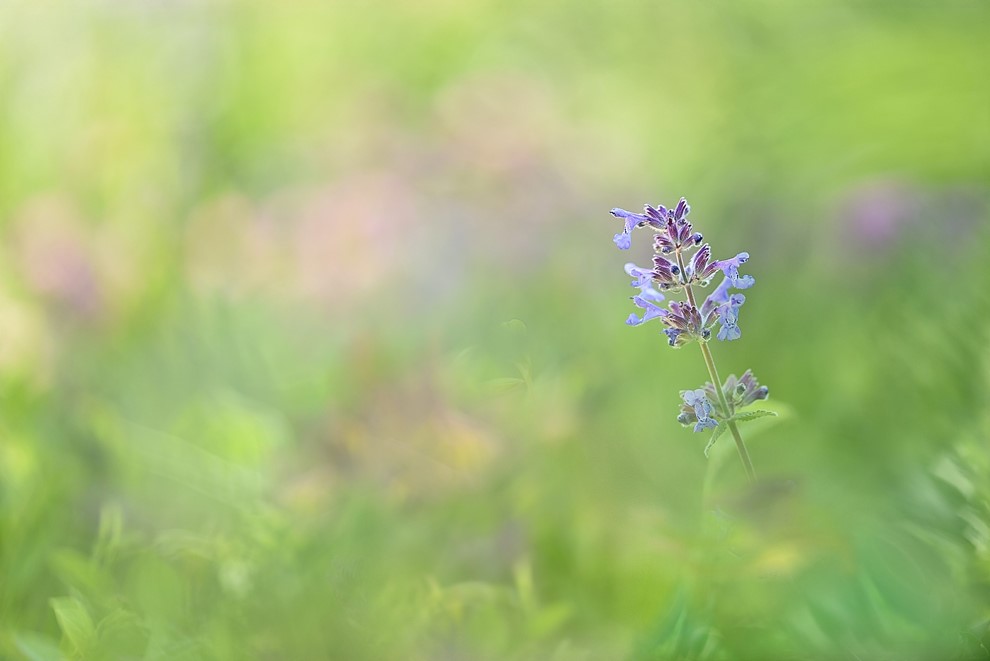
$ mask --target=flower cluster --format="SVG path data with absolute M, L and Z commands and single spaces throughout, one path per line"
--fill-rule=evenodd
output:
M 691 208 L 683 197 L 673 210 L 669 210 L 662 205 L 655 207 L 647 205 L 643 213 L 639 214 L 616 208 L 610 213 L 625 222 L 623 231 L 615 235 L 614 241 L 621 250 L 631 246 L 631 234 L 634 229 L 648 227 L 655 231 L 653 269 L 645 269 L 629 262 L 624 269 L 634 279 L 631 284 L 641 292 L 632 298 L 635 305 L 644 311 L 643 315 L 631 314 L 625 322 L 635 327 L 657 317 L 667 327 L 664 331 L 670 346 L 679 347 L 695 340 L 705 342 L 711 338 L 713 325 L 721 325 L 716 337 L 720 340 L 736 340 L 742 335 L 737 322 L 739 309 L 745 301 L 745 295 L 729 293 L 730 288 L 743 289 L 751 287 L 755 281 L 751 276 L 739 274 L 739 269 L 750 257 L 744 252 L 726 260 L 713 260 L 710 244 L 702 244 L 703 237 L 687 219 Z M 724 280 L 698 307 L 690 287 L 708 287 L 713 276 L 722 271 Z M 682 290 L 688 292 L 688 300 L 671 302 L 667 310 L 656 304 L 664 300 L 663 293 Z
M 760 400 L 768 399 L 769 389 L 765 386 L 760 386 L 751 370 L 747 370 L 739 379 L 733 374 L 727 378 L 721 388 L 724 397 L 719 397 L 714 385 L 710 382 L 706 382 L 703 388 L 681 391 L 680 395 L 683 401 L 680 414 L 677 419 L 683 426 L 694 425 L 694 431 L 701 431 L 706 428 L 714 428 L 719 423 L 735 416 L 738 410 Z M 723 400 L 728 409 L 723 406 Z
M 747 297 L 737 291 L 751 288 L 755 282 L 752 276 L 739 274 L 740 269 L 750 258 L 746 251 L 726 260 L 713 260 L 711 247 L 688 219 L 690 207 L 682 197 L 674 208 L 646 206 L 641 214 L 615 208 L 610 213 L 624 222 L 623 230 L 614 236 L 614 243 L 622 250 L 630 248 L 632 231 L 648 227 L 654 234 L 652 268 L 644 268 L 632 263 L 626 264 L 625 269 L 638 293 L 630 298 L 642 312 L 630 314 L 626 321 L 629 326 L 638 326 L 655 319 L 660 320 L 669 345 L 677 348 L 694 341 L 700 343 L 711 379 L 703 388 L 681 391 L 682 405 L 678 421 L 700 433 L 707 429 L 715 430 L 704 453 L 727 428 L 732 431 L 748 475 L 755 480 L 755 472 L 735 423 L 775 414 L 770 411 L 744 411 L 737 410 L 768 397 L 768 388 L 759 385 L 749 369 L 738 379 L 734 374 L 721 384 L 708 344 L 717 323 L 717 339 L 727 341 L 740 339 L 739 312 Z M 708 287 L 719 272 L 723 274 L 722 280 L 699 305 L 695 290 Z M 660 305 L 671 292 L 683 292 L 685 300 L 672 300 L 664 308 Z

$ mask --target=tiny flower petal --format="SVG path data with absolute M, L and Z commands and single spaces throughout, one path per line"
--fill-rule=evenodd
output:
M 701 313 L 704 318 L 708 319 L 712 312 L 722 305 L 729 301 L 729 295 L 728 293 L 732 283 L 727 277 L 720 284 L 706 299 L 702 305 Z
M 739 339 L 741 336 L 741 332 L 737 325 L 731 322 L 723 324 L 716 337 L 721 341 L 729 341 Z
M 651 286 L 653 275 L 651 270 L 639 267 L 633 263 L 628 263 L 623 267 L 628 276 L 635 278 L 631 284 L 635 287 L 642 289 Z
M 661 205 L 656 208 L 649 205 L 645 205 L 644 210 L 647 223 L 656 229 L 662 229 L 664 226 L 669 212 Z
M 755 283 L 755 279 L 751 276 L 740 276 L 737 271 L 741 265 L 748 261 L 750 255 L 746 252 L 741 252 L 733 258 L 726 260 L 722 260 L 715 262 L 718 267 L 732 283 L 732 286 L 738 289 L 745 289 L 750 287 Z
M 719 340 L 728 341 L 739 339 L 741 336 L 741 331 L 737 325 L 739 309 L 745 301 L 745 296 L 741 294 L 735 294 L 728 297 L 728 301 L 718 307 L 718 319 L 721 324 L 721 328 L 717 336 Z
M 631 243 L 631 239 L 630 235 L 632 230 L 649 222 L 649 219 L 645 215 L 633 213 L 619 208 L 614 208 L 609 212 L 614 216 L 624 220 L 624 227 L 623 232 L 615 235 L 613 239 L 614 243 L 621 249 L 625 250 L 630 248 Z
M 695 432 L 700 432 L 707 428 L 712 428 L 717 427 L 718 423 L 712 416 L 713 407 L 704 389 L 700 389 L 683 391 L 680 393 L 687 410 L 682 411 L 685 420 L 690 421 L 692 418 L 697 420 L 694 429 Z
M 693 429 L 694 432 L 701 432 L 708 428 L 717 428 L 718 424 L 714 419 L 709 418 L 703 421 L 699 420 L 695 425 Z
M 690 266 L 690 278 L 702 284 L 707 284 L 709 280 L 718 270 L 717 262 L 710 262 L 711 252 L 710 244 L 704 244 L 697 251 L 691 261 Z
M 647 221 L 646 215 L 634 213 L 620 208 L 613 208 L 610 212 L 612 215 L 618 218 L 624 219 L 626 225 L 626 229 L 630 230 L 639 224 Z
M 643 288 L 641 292 L 640 296 L 645 299 L 650 301 L 659 302 L 663 301 L 665 299 L 664 295 L 654 289 L 650 288 Z
M 631 286 L 640 289 L 640 295 L 648 300 L 658 302 L 664 300 L 664 296 L 653 288 L 654 275 L 653 271 L 641 268 L 632 263 L 627 263 L 624 268 L 625 272 L 635 279 L 631 282 Z
M 668 315 L 667 311 L 661 308 L 643 296 L 635 296 L 632 300 L 637 306 L 645 310 L 643 317 L 639 318 L 635 314 L 631 314 L 626 320 L 626 324 L 632 326 L 638 326 L 652 319 Z

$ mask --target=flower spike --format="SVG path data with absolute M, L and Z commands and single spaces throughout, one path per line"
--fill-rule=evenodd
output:
M 714 429 L 704 455 L 727 428 L 732 433 L 748 476 L 755 480 L 755 470 L 735 423 L 774 414 L 769 411 L 737 411 L 757 401 L 766 399 L 769 392 L 766 386 L 760 386 L 749 369 L 738 379 L 732 374 L 723 384 L 719 378 L 709 344 L 714 326 L 718 324 L 717 340 L 732 341 L 740 338 L 739 311 L 746 299 L 745 295 L 731 290 L 748 289 L 756 283 L 752 276 L 739 274 L 739 268 L 750 259 L 746 251 L 726 260 L 713 260 L 711 247 L 687 219 L 691 209 L 684 197 L 672 208 L 646 205 L 642 215 L 615 208 L 610 213 L 624 221 L 623 231 L 615 235 L 614 242 L 621 249 L 629 249 L 633 229 L 649 226 L 654 232 L 653 269 L 647 269 L 628 263 L 625 268 L 639 294 L 631 297 L 635 306 L 642 310 L 642 315 L 630 314 L 625 324 L 638 327 L 659 318 L 669 346 L 677 348 L 695 341 L 700 345 L 711 380 L 703 388 L 681 391 L 682 406 L 677 420 L 698 432 Z M 694 287 L 706 287 L 720 270 L 723 280 L 698 306 Z M 684 291 L 686 300 L 672 300 L 665 309 L 657 304 L 665 299 L 661 292 Z

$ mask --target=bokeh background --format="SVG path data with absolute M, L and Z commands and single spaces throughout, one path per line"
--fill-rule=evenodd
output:
M 970 659 L 990 656 L 990 9 L 984 1 L 737 0 L 277 2 L 92 0 L 78 3 L 5 2 L 0 13 L 0 657 L 14 659 L 557 659 Z M 707 373 L 697 349 L 670 350 L 656 327 L 629 328 L 627 261 L 649 259 L 645 235 L 626 254 L 615 249 L 610 208 L 674 202 L 683 194 L 719 257 L 747 250 L 756 284 L 742 313 L 743 340 L 712 345 L 723 375 L 754 368 L 780 417 L 744 428 L 761 481 L 750 488 L 729 441 L 704 458 L 705 437 L 677 425 L 678 390 L 702 385 Z

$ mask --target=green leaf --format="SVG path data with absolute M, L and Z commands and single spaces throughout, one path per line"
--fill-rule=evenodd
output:
M 708 458 L 710 450 L 713 446 L 719 437 L 724 433 L 727 428 L 727 424 L 724 422 L 720 422 L 714 431 L 709 441 L 704 450 L 705 457 Z
M 17 649 L 29 661 L 63 661 L 64 657 L 60 652 L 57 643 L 42 635 L 31 632 L 16 633 L 14 639 L 14 643 Z
M 733 418 L 735 421 L 740 422 L 748 421 L 770 416 L 776 417 L 778 413 L 773 411 L 765 410 L 756 410 L 752 411 L 747 411 L 736 414 Z
M 64 583 L 82 596 L 92 601 L 101 601 L 106 595 L 113 594 L 113 582 L 111 577 L 87 557 L 71 549 L 62 549 L 51 554 L 50 563 L 54 574 Z
M 59 625 L 64 635 L 79 654 L 85 658 L 87 650 L 95 639 L 95 628 L 92 620 L 84 604 L 79 600 L 73 597 L 52 598 L 50 602 Z
M 498 378 L 488 381 L 487 385 L 490 390 L 495 393 L 504 393 L 526 387 L 526 382 L 524 379 L 513 377 L 505 377 L 503 378 Z

